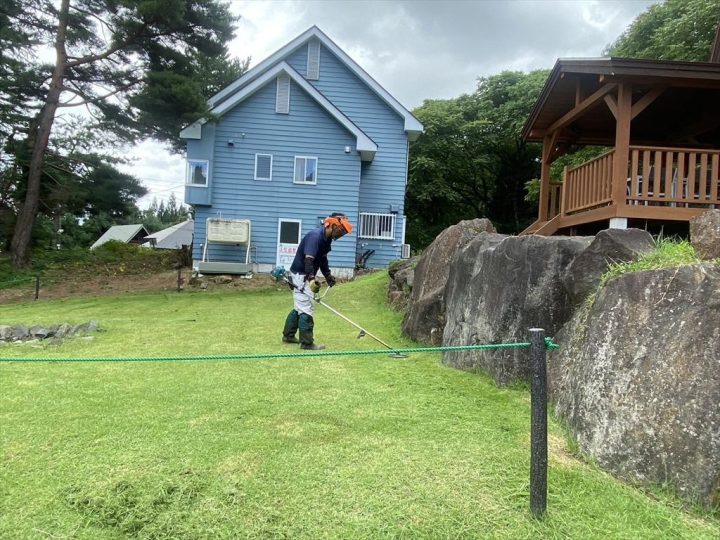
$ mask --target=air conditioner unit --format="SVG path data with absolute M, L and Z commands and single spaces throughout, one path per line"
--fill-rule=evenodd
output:
M 408 244 L 402 244 L 401 254 L 401 258 L 404 259 L 409 259 L 410 257 L 410 245 Z

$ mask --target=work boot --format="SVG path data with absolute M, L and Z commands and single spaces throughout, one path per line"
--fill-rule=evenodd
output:
M 283 343 L 292 344 L 299 344 L 300 342 L 301 341 L 294 336 L 287 337 L 289 336 L 283 336 L 282 341 Z
M 310 344 L 303 343 L 300 347 L 303 350 L 322 350 L 326 348 L 326 346 L 321 344 L 310 343 Z

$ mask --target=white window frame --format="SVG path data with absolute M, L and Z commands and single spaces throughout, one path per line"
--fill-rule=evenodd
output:
M 265 181 L 272 181 L 273 161 L 273 154 L 261 153 L 255 153 L 254 180 Z M 270 157 L 270 175 L 266 178 L 258 176 L 258 157 L 262 157 Z
M 359 238 L 367 239 L 386 240 L 395 240 L 395 231 L 397 219 L 397 214 L 393 213 L 383 213 L 361 212 L 359 219 L 358 234 Z M 382 228 L 383 220 L 389 220 L 391 224 L 391 230 L 387 233 L 383 233 Z M 369 219 L 371 222 L 370 226 L 365 221 Z
M 210 171 L 209 160 L 197 159 L 187 159 L 186 170 L 186 185 L 189 186 L 203 188 L 207 188 L 209 184 L 210 175 Z M 206 175 L 205 182 L 204 184 L 193 183 L 191 180 L 192 176 L 192 168 L 197 164 L 205 164 Z
M 293 184 L 306 185 L 316 185 L 318 180 L 318 170 L 319 162 L 318 157 L 314 156 L 307 156 L 297 155 L 294 156 L 293 179 Z M 307 171 L 307 160 L 315 160 L 314 181 L 310 182 L 304 181 L 297 181 L 296 178 L 298 159 L 305 159 L 305 170 L 303 173 L 303 180 L 306 176 L 305 171 Z

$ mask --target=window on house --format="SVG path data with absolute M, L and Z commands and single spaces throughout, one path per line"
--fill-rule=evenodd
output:
M 208 186 L 209 160 L 201 160 L 187 159 L 186 182 L 187 185 L 198 186 Z
M 307 76 L 308 80 L 319 80 L 320 58 L 320 42 L 316 40 L 311 40 L 308 44 Z
M 286 75 L 280 75 L 277 79 L 276 108 L 276 113 L 287 114 L 289 113 L 290 97 L 290 78 Z
M 318 159 L 315 157 L 299 156 L 295 156 L 294 177 L 293 182 L 300 184 L 317 184 L 317 167 Z
M 394 234 L 396 214 L 367 213 L 360 213 L 359 232 L 359 238 L 374 239 L 394 240 L 395 234 Z
M 255 180 L 266 180 L 268 181 L 272 179 L 272 164 L 273 156 L 270 154 L 255 154 Z

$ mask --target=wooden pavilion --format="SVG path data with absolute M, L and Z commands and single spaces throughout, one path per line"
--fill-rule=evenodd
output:
M 597 59 L 558 59 L 524 128 L 523 140 L 543 143 L 538 220 L 522 233 L 543 235 L 589 233 L 606 228 L 647 227 L 651 224 L 668 225 L 685 223 L 708 208 L 720 208 L 720 28 L 708 63 L 609 58 Z M 608 151 L 594 159 L 572 168 L 565 168 L 562 183 L 550 183 L 550 165 L 572 147 L 589 145 L 609 147 Z

